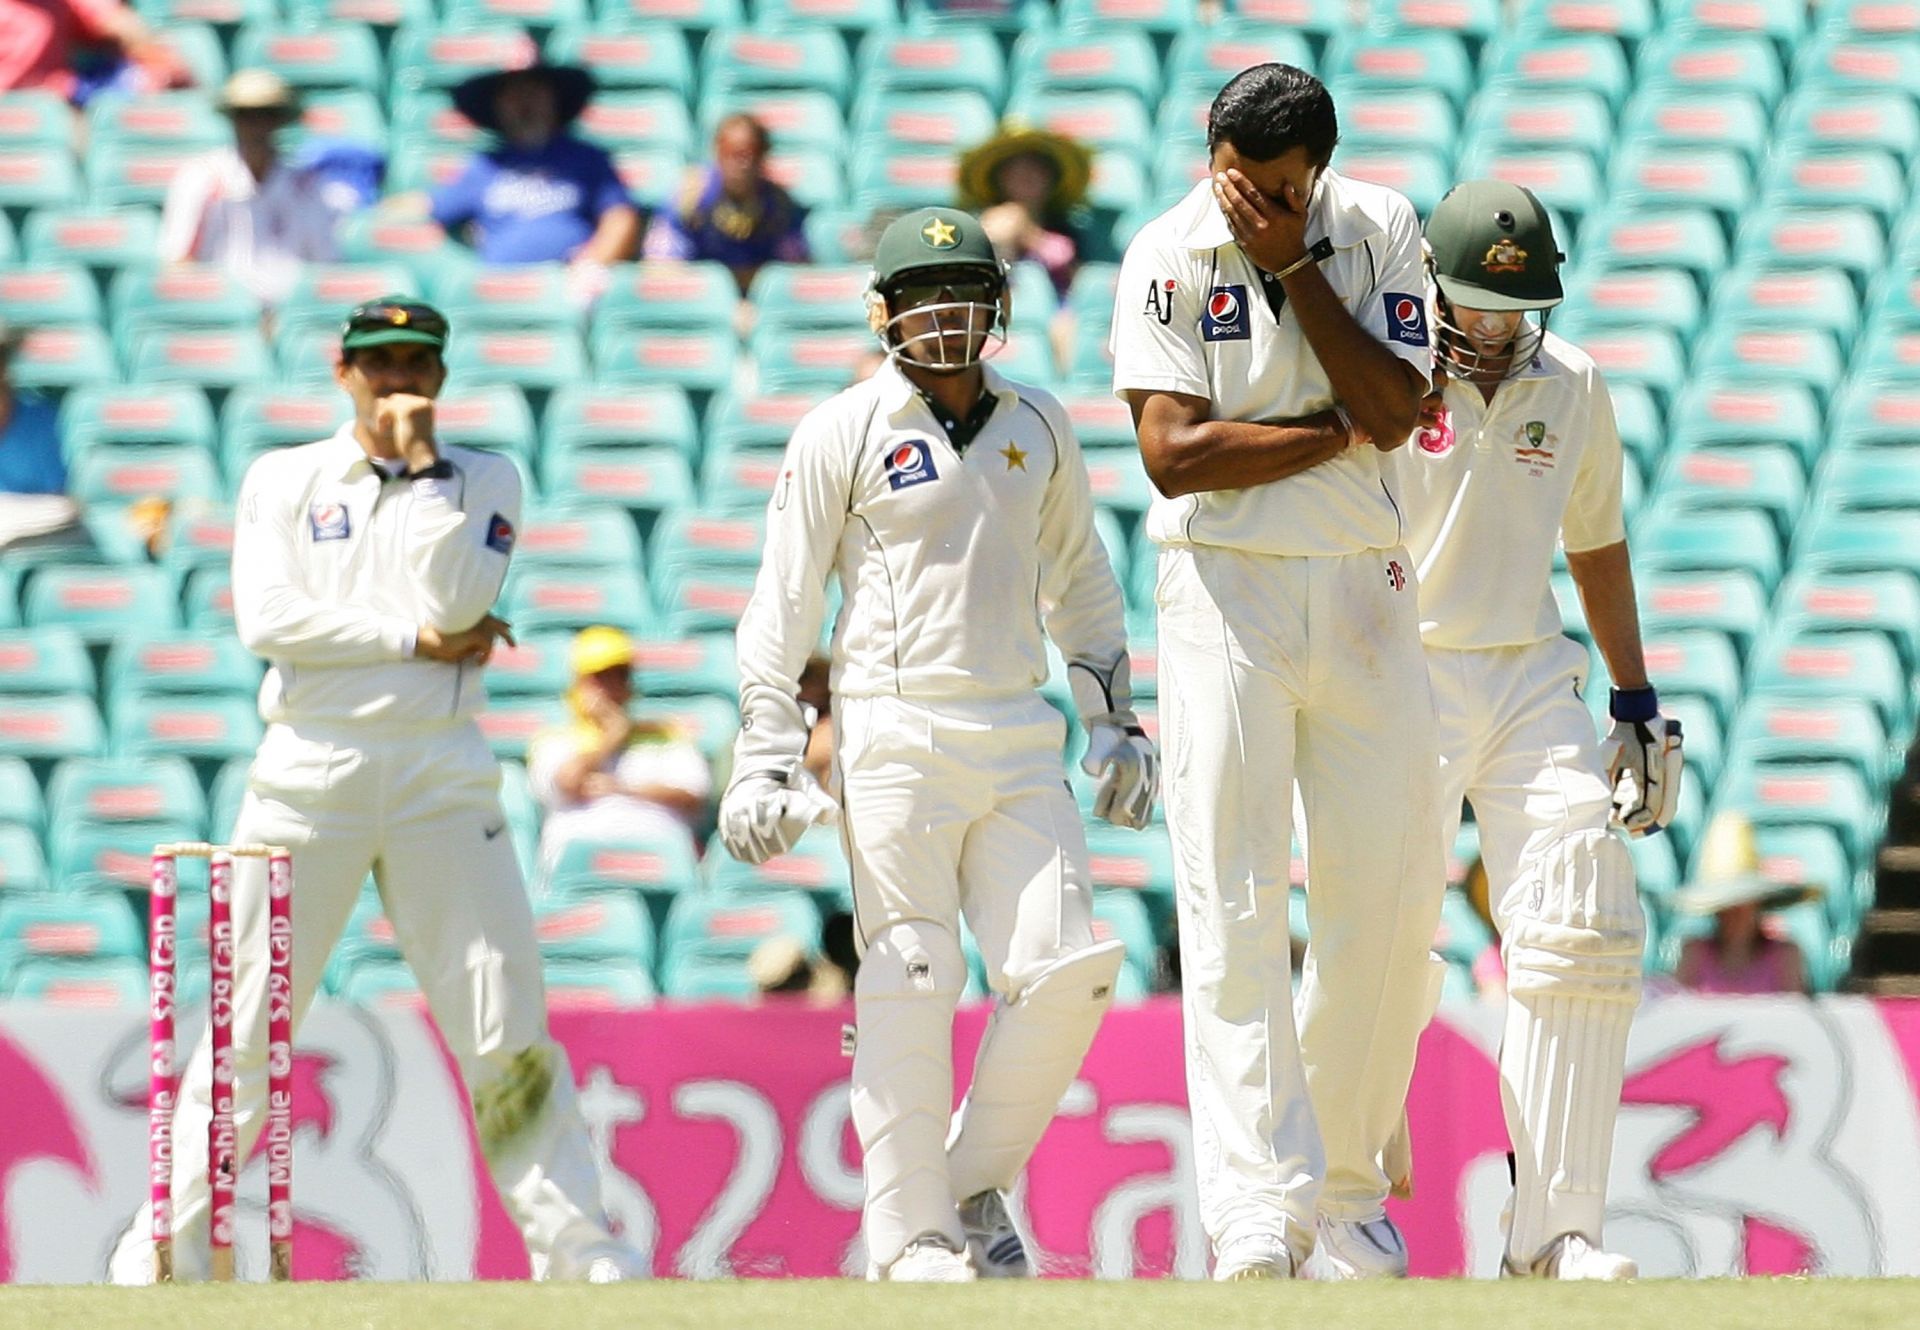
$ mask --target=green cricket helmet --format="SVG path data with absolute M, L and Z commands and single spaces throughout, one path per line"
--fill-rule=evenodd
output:
M 958 209 L 937 207 L 916 210 L 899 217 L 887 226 L 877 242 L 867 297 L 868 322 L 891 359 L 903 357 L 933 371 L 956 372 L 973 366 L 1004 345 L 1011 311 L 1007 272 L 977 218 Z M 923 317 L 929 326 L 910 336 L 904 335 L 903 320 Z
M 1537 198 L 1526 188 L 1498 180 L 1473 180 L 1456 185 L 1436 206 L 1424 230 L 1430 271 L 1439 296 L 1435 322 L 1440 334 L 1439 350 L 1450 371 L 1484 379 L 1492 363 L 1506 357 L 1506 372 L 1525 365 L 1534 356 L 1544 335 L 1543 322 L 1525 318 L 1531 312 L 1543 316 L 1565 298 L 1559 270 L 1564 258 L 1555 240 L 1551 218 Z M 1509 349 L 1490 349 L 1467 334 L 1454 311 L 1462 308 L 1496 314 L 1515 313 L 1522 315 Z

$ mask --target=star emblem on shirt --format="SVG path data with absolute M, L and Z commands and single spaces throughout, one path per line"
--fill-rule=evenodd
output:
M 947 249 L 957 244 L 956 228 L 941 218 L 935 217 L 928 222 L 921 233 L 927 244 L 934 249 Z
M 1019 449 L 1016 444 L 1010 442 L 1000 453 L 1006 459 L 1008 472 L 1017 468 L 1025 472 L 1027 455 L 1025 451 Z

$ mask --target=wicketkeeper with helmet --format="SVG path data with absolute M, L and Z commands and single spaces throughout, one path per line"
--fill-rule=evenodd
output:
M 1515 1185 L 1503 1264 L 1506 1275 L 1574 1279 L 1632 1278 L 1635 1262 L 1602 1247 L 1606 1186 L 1629 1027 L 1640 996 L 1645 925 L 1632 862 L 1619 831 L 1635 837 L 1658 833 L 1675 814 L 1682 772 L 1680 724 L 1663 717 L 1645 668 L 1622 506 L 1622 449 L 1607 388 L 1592 359 L 1544 325 L 1562 298 L 1559 252 L 1548 213 L 1528 190 L 1500 181 L 1461 183 L 1440 202 L 1427 225 L 1441 387 L 1426 399 L 1414 445 L 1394 454 L 1418 577 L 1422 630 L 1439 724 L 1446 845 L 1457 832 L 1463 797 L 1473 803 L 1510 988 L 1500 1061 L 1504 1108 L 1514 1151 Z M 1556 542 L 1564 547 L 1592 635 L 1613 680 L 1610 733 L 1602 744 L 1582 698 L 1589 663 L 1585 648 L 1566 637 L 1549 581 Z
M 742 726 L 719 826 L 729 852 L 753 864 L 785 851 L 810 824 L 838 819 L 851 866 L 859 947 L 851 1116 L 864 1153 L 866 1272 L 874 1280 L 955 1281 L 1032 1272 L 1005 1199 L 1075 1075 L 1112 996 L 1124 948 L 1093 940 L 1087 855 L 1079 810 L 1061 778 L 1065 720 L 1041 696 L 1049 636 L 1063 655 L 1088 744 L 1083 766 L 1098 779 L 1096 815 L 1136 829 L 1148 822 L 1157 788 L 1156 755 L 1132 711 L 1121 595 L 1096 531 L 1087 470 L 1068 418 L 1053 396 L 1002 377 L 982 360 L 1004 338 L 1009 308 L 1006 274 L 975 217 L 943 207 L 909 213 L 888 226 L 877 246 L 868 312 L 889 359 L 873 376 L 813 409 L 796 428 L 770 503 L 765 560 L 739 630 Z M 821 628 L 830 576 L 844 591 L 831 651 L 840 806 L 801 768 L 808 730 L 796 692 Z M 952 1113 L 951 1020 L 968 975 L 959 935 L 963 916 L 977 939 L 998 1004 L 982 1042 L 966 1102 Z

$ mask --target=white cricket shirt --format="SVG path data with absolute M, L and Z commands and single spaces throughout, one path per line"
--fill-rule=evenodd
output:
M 1030 696 L 1049 676 L 1044 637 L 1050 636 L 1065 658 L 1109 669 L 1126 651 L 1122 598 L 1095 528 L 1089 480 L 1078 442 L 1056 398 L 985 368 L 985 388 L 998 405 L 963 453 L 955 451 L 926 402 L 892 363 L 809 412 L 795 429 L 769 507 L 764 560 L 737 634 L 743 726 L 735 758 L 798 756 L 807 734 L 796 699 L 799 675 L 819 637 L 828 576 L 838 575 L 844 597 L 833 639 L 831 685 L 837 697 L 896 695 L 926 700 L 986 700 Z
M 1432 452 L 1418 438 L 1391 455 L 1396 470 L 1395 487 L 1408 517 L 1407 547 L 1417 566 L 1423 642 L 1434 647 L 1469 649 L 1532 644 L 1561 634 L 1562 622 L 1549 582 L 1556 540 L 1572 553 L 1598 549 L 1626 539 L 1622 500 L 1622 449 L 1609 394 L 1595 363 L 1578 348 L 1549 332 L 1532 362 L 1500 385 L 1489 405 L 1474 385 L 1451 379 L 1444 393 L 1455 438 Z
M 191 260 L 221 265 L 264 302 L 274 304 L 287 297 L 305 265 L 338 258 L 335 231 L 341 215 L 320 176 L 279 161 L 264 181 L 257 181 L 236 150 L 228 146 L 184 163 L 170 184 L 165 201 L 159 238 L 160 257 L 169 263 Z
M 447 480 L 389 480 L 371 464 L 348 423 L 327 440 L 263 454 L 250 465 L 237 504 L 232 576 L 236 625 L 243 644 L 270 663 L 260 693 L 260 714 L 268 723 L 298 721 L 424 723 L 474 714 L 486 703 L 479 668 L 413 657 L 415 634 L 420 623 L 455 632 L 469 628 L 491 609 L 503 583 L 521 516 L 521 482 L 510 460 L 480 451 L 443 445 L 438 453 L 455 471 Z
M 1119 275 L 1111 338 L 1115 392 L 1160 391 L 1210 399 L 1215 419 L 1255 422 L 1294 420 L 1336 405 L 1330 382 L 1290 307 L 1273 314 L 1259 271 L 1240 249 L 1203 179 L 1182 201 L 1141 229 L 1128 248 Z M 1291 477 L 1248 488 L 1155 498 L 1148 513 L 1147 534 L 1161 544 L 1215 545 L 1277 555 L 1340 555 L 1399 544 L 1402 524 L 1373 446 L 1360 446 Z M 1346 178 L 1326 170 L 1309 208 L 1307 243 L 1332 246 L 1320 269 L 1358 323 L 1396 355 L 1432 377 L 1419 223 L 1409 201 L 1390 189 Z

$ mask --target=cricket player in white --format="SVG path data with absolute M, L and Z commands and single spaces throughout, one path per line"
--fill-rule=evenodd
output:
M 1635 1263 L 1601 1248 L 1607 1178 L 1629 1027 L 1641 990 L 1644 921 L 1631 860 L 1612 823 L 1634 836 L 1659 832 L 1677 807 L 1681 770 L 1680 725 L 1662 718 L 1646 674 L 1622 509 L 1622 450 L 1606 385 L 1588 356 L 1526 316 L 1560 303 L 1559 254 L 1548 215 L 1530 192 L 1502 181 L 1473 181 L 1451 190 L 1428 222 L 1444 390 L 1429 397 L 1415 444 L 1394 457 L 1420 583 L 1421 625 L 1439 720 L 1444 821 L 1440 845 L 1452 844 L 1464 797 L 1473 804 L 1507 969 L 1509 1000 L 1500 1061 L 1503 1102 L 1515 1156 L 1515 1188 L 1504 1263 L 1506 1274 L 1568 1279 L 1633 1277 Z M 1562 543 L 1593 634 L 1614 682 L 1611 734 L 1602 746 L 1581 696 L 1588 668 L 1585 649 L 1565 636 L 1549 582 L 1556 540 Z
M 504 578 L 520 518 L 521 482 L 506 458 L 435 443 L 433 401 L 444 381 L 445 317 L 422 301 L 390 296 L 355 308 L 345 323 L 337 382 L 353 399 L 355 418 L 329 439 L 264 455 L 248 469 L 239 496 L 232 569 L 236 622 L 243 643 L 270 662 L 259 703 L 267 728 L 230 841 L 287 845 L 294 857 L 294 1021 L 302 1019 L 370 869 L 389 920 L 471 1092 L 481 1146 L 505 1206 L 525 1237 L 536 1274 L 603 1281 L 647 1273 L 607 1232 L 596 1167 L 566 1055 L 548 1036 L 542 973 L 530 906 L 498 798 L 499 768 L 473 718 L 486 702 L 480 671 L 509 626 L 489 613 Z M 263 861 L 240 860 L 235 867 L 235 1102 L 241 1159 L 261 1129 L 265 1099 L 267 902 Z M 186 1073 L 175 1127 L 174 1218 L 182 1274 L 206 1247 L 210 1044 L 203 1038 Z M 144 1209 L 111 1261 L 116 1282 L 144 1282 L 150 1275 L 149 1221 Z
M 1147 533 L 1162 546 L 1157 592 L 1168 807 L 1179 899 L 1188 1075 L 1203 1223 L 1214 1246 L 1216 1278 L 1291 1278 L 1318 1245 L 1323 1272 L 1334 1277 L 1405 1272 L 1405 1245 L 1383 1211 L 1389 1188 L 1379 1158 L 1398 1121 L 1426 1008 L 1426 960 L 1441 902 L 1432 708 L 1418 637 L 1413 569 L 1378 454 L 1405 441 L 1430 378 L 1418 221 L 1404 197 L 1327 170 L 1338 134 L 1333 102 L 1317 79 L 1288 65 L 1261 65 L 1240 73 L 1217 95 L 1208 122 L 1212 176 L 1136 236 L 1122 263 L 1113 327 L 1114 391 L 1130 403 L 1155 497 Z M 1311 846 L 1308 905 L 1311 935 L 1296 1038 L 1289 965 L 1290 796 L 1297 774 Z
M 923 209 L 893 221 L 878 243 L 868 312 L 889 359 L 874 376 L 810 411 L 794 433 L 768 512 L 767 553 L 738 633 L 743 722 L 719 828 L 730 853 L 753 863 L 785 850 L 812 821 L 833 819 L 835 809 L 801 765 L 808 733 L 796 692 L 824 616 L 826 579 L 837 574 L 845 597 L 831 648 L 841 829 L 852 871 L 859 946 L 851 1115 L 864 1152 L 864 1233 L 871 1279 L 953 1281 L 1032 1273 L 1004 1199 L 1043 1133 L 1109 1006 L 1124 946 L 1094 941 L 1081 815 L 1061 776 L 1065 721 L 1036 691 L 1048 674 L 1044 636 L 1061 649 L 1089 741 L 1084 767 L 1097 776 L 1096 814 L 1136 829 L 1148 822 L 1157 788 L 1155 753 L 1133 714 L 1120 592 L 1094 527 L 1088 475 L 1071 426 L 1057 401 L 979 363 L 1004 336 L 1009 309 L 1006 276 L 976 218 L 951 209 Z M 951 1018 L 967 977 L 958 929 L 963 915 L 978 939 L 996 1003 L 962 1108 L 952 1111 Z

